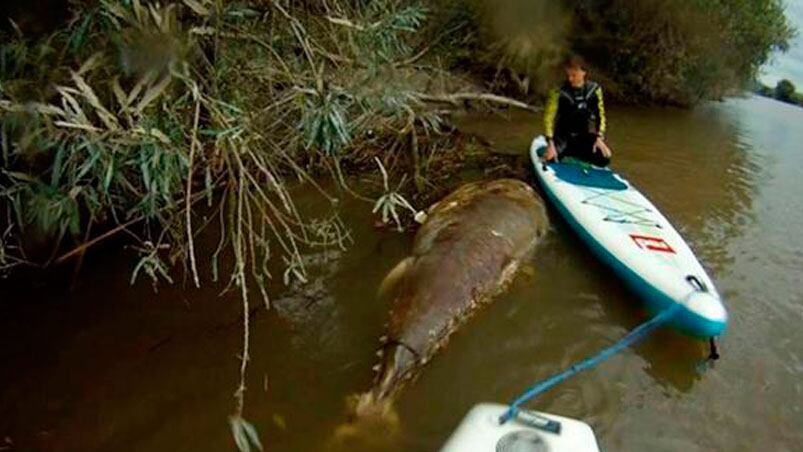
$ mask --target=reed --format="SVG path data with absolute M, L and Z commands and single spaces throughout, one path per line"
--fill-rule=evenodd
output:
M 388 189 L 391 179 L 403 180 L 409 170 L 419 182 L 425 177 L 425 153 L 448 138 L 436 106 L 419 98 L 433 77 L 421 75 L 423 71 L 436 71 L 435 80 L 447 81 L 446 71 L 411 66 L 423 43 L 420 33 L 427 16 L 422 2 L 367 2 L 336 0 L 325 2 L 188 0 L 165 4 L 135 0 L 105 0 L 82 9 L 66 26 L 44 37 L 28 37 L 16 29 L 4 37 L 0 50 L 0 130 L 2 137 L 2 168 L 0 172 L 0 272 L 25 264 L 45 267 L 81 256 L 89 247 L 117 233 L 127 233 L 140 257 L 131 274 L 132 283 L 145 276 L 154 285 L 173 282 L 175 267 L 186 269 L 196 287 L 203 282 L 201 263 L 210 262 L 212 279 L 227 275 L 229 289 L 239 291 L 244 316 L 241 373 L 231 425 L 239 449 L 262 449 L 253 427 L 243 419 L 249 346 L 249 305 L 258 299 L 268 307 L 269 258 L 274 257 L 284 264 L 283 283 L 308 279 L 302 253 L 309 246 L 345 246 L 349 235 L 335 213 L 314 218 L 300 214 L 290 189 L 303 182 L 319 188 L 320 194 L 334 206 L 340 193 L 329 193 L 317 183 L 323 177 L 332 178 L 349 191 L 343 165 L 373 172 L 383 184 L 377 191 L 385 218 L 402 224 L 398 210 L 415 211 L 402 195 Z M 198 210 L 215 217 L 221 234 L 217 248 L 210 253 L 195 246 L 197 231 L 205 222 Z M 380 163 L 381 174 L 364 163 L 375 159 L 391 166 L 391 173 Z M 46 244 L 41 251 L 31 244 Z

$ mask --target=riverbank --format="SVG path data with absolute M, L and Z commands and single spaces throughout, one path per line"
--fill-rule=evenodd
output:
M 220 228 L 237 261 L 234 271 L 238 283 L 253 278 L 260 286 L 267 276 L 257 269 L 263 255 L 282 255 L 291 274 L 304 279 L 305 271 L 299 260 L 299 247 L 342 240 L 345 232 L 338 228 L 336 216 L 300 218 L 289 191 L 295 180 L 317 186 L 322 178 L 335 180 L 341 193 L 320 189 L 333 207 L 343 195 L 373 200 L 392 193 L 379 207 L 386 222 L 410 221 L 413 203 L 421 207 L 444 192 L 438 186 L 453 176 L 467 154 L 480 147 L 455 131 L 449 122 L 449 114 L 470 104 L 497 107 L 528 106 L 522 102 L 487 93 L 466 74 L 448 70 L 426 38 L 438 41 L 466 24 L 434 33 L 424 27 L 428 10 L 417 4 L 377 7 L 326 7 L 190 2 L 165 6 L 109 3 L 91 8 L 46 39 L 17 38 L 3 45 L 2 126 L 4 141 L 2 184 L 4 219 L 0 263 L 6 270 L 16 265 L 50 266 L 81 258 L 86 247 L 109 235 L 132 232 L 141 254 L 142 274 L 168 281 L 171 266 L 185 267 L 199 285 L 193 221 L 205 227 L 203 216 L 218 210 Z M 353 193 L 344 178 L 360 174 L 374 180 L 364 194 Z
M 126 233 L 137 245 L 141 259 L 138 275 L 169 282 L 171 268 L 183 268 L 199 286 L 198 259 L 217 256 L 225 247 L 237 258 L 233 278 L 241 288 L 250 279 L 261 287 L 268 276 L 260 268 L 265 255 L 281 256 L 291 277 L 306 278 L 298 248 L 344 240 L 334 207 L 314 218 L 300 218 L 287 188 L 298 180 L 315 186 L 321 178 L 336 180 L 342 193 L 320 192 L 334 206 L 342 194 L 378 201 L 384 222 L 408 223 L 412 213 L 443 194 L 440 186 L 460 170 L 462 156 L 482 148 L 455 130 L 452 113 L 466 109 L 531 108 L 560 77 L 560 60 L 570 50 L 588 55 L 595 74 L 614 98 L 688 105 L 738 90 L 773 50 L 782 49 L 792 34 L 778 0 L 761 0 L 721 9 L 670 1 L 660 11 L 624 1 L 603 8 L 585 1 L 571 7 L 543 2 L 506 1 L 502 7 L 479 1 L 421 3 L 417 2 L 236 2 L 190 0 L 162 5 L 145 2 L 74 3 L 72 16 L 54 17 L 64 2 L 52 0 L 44 18 L 19 17 L 3 30 L 0 64 L 3 151 L 0 178 L 0 272 L 20 266 L 43 267 L 80 260 L 86 250 L 108 236 Z M 225 239 L 214 255 L 198 256 L 193 241 L 196 227 L 206 227 L 214 211 Z M 732 36 L 752 43 L 733 52 L 711 54 L 714 40 Z M 354 194 L 345 179 L 354 176 L 373 179 L 372 189 Z M 617 36 L 615 30 L 627 30 L 627 21 L 645 25 L 632 37 Z M 705 38 L 710 22 L 721 25 L 723 36 Z M 612 26 L 602 31 L 588 25 L 592 16 Z

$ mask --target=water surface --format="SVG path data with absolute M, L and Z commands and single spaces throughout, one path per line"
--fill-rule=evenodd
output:
M 613 109 L 610 113 L 610 142 L 615 153 L 614 167 L 647 194 L 685 236 L 717 284 L 730 311 L 730 326 L 722 342 L 722 358 L 713 365 L 704 364 L 705 345 L 666 330 L 541 396 L 532 407 L 582 419 L 593 426 L 604 451 L 798 450 L 803 440 L 803 331 L 803 240 L 800 236 L 803 219 L 803 110 L 760 97 L 706 105 L 691 111 L 668 109 Z M 221 284 L 192 290 L 190 283 L 152 288 L 146 280 L 129 287 L 132 254 L 103 255 L 90 258 L 73 293 L 48 280 L 0 288 L 0 450 L 107 451 L 234 450 L 226 418 L 233 409 L 241 343 L 240 303 L 236 292 L 220 296 Z M 402 451 L 434 451 L 441 445 L 473 403 L 484 401 L 506 402 L 525 387 L 610 344 L 645 319 L 638 300 L 597 260 L 552 212 L 554 228 L 507 292 L 457 333 L 449 345 L 401 395 Z M 346 251 L 315 252 L 306 258 L 315 271 L 308 286 L 275 290 L 273 311 L 256 310 L 251 326 L 252 349 L 245 416 L 258 427 L 268 451 L 320 451 L 335 426 L 343 421 L 344 397 L 369 387 L 375 347 L 389 308 L 373 296 L 382 276 L 410 250 L 411 235 L 373 229 L 370 205 L 345 198 L 342 213 L 357 243 Z M 483 137 L 503 153 L 523 153 L 541 121 L 532 115 L 465 117 L 462 128 Z

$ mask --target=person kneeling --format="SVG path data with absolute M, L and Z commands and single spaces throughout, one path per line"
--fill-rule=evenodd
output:
M 612 153 L 605 141 L 606 121 L 602 90 L 598 83 L 587 80 L 587 69 L 582 57 L 572 56 L 567 59 L 565 64 L 566 80 L 562 86 L 549 93 L 544 119 L 548 146 L 543 158 L 546 161 L 571 157 L 601 167 L 608 166 Z

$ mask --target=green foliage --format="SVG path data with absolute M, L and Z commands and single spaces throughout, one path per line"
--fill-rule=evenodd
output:
M 796 92 L 796 89 L 793 83 L 789 80 L 783 79 L 778 82 L 774 90 L 775 97 L 780 100 L 787 102 L 793 102 L 793 98 Z
M 782 0 L 582 0 L 557 2 L 544 0 L 461 0 L 460 5 L 473 13 L 468 20 L 472 23 L 470 35 L 477 36 L 473 61 L 483 63 L 482 75 L 500 89 L 521 95 L 533 92 L 542 93 L 556 84 L 562 75 L 561 61 L 568 53 L 580 53 L 591 63 L 592 76 L 605 85 L 609 95 L 625 101 L 651 101 L 688 105 L 703 99 L 714 99 L 748 88 L 761 66 L 766 63 L 774 51 L 784 51 L 795 33 L 785 16 Z
M 776 88 L 772 88 L 757 81 L 754 84 L 752 92 L 762 96 L 776 99 L 780 101 L 797 105 L 803 106 L 803 93 L 796 92 L 796 88 L 792 82 L 788 80 L 781 80 L 776 84 Z
M 345 246 L 347 231 L 334 212 L 314 218 L 300 215 L 291 195 L 290 185 L 304 180 L 318 187 L 316 177 L 329 173 L 345 187 L 341 161 L 391 157 L 397 172 L 412 166 L 417 177 L 423 173 L 423 156 L 434 150 L 442 133 L 439 113 L 419 100 L 419 91 L 430 89 L 429 80 L 410 64 L 420 58 L 427 11 L 420 1 L 371 2 L 336 0 L 328 2 L 186 0 L 164 4 L 134 0 L 106 0 L 81 6 L 75 20 L 50 35 L 37 38 L 7 33 L 0 43 L 0 125 L 2 160 L 0 175 L 0 228 L 0 272 L 31 258 L 38 266 L 61 261 L 67 249 L 80 250 L 108 234 L 128 230 L 141 259 L 132 267 L 131 283 L 144 277 L 153 283 L 174 281 L 174 267 L 185 267 L 200 285 L 198 264 L 211 259 L 213 275 L 226 271 L 217 256 L 229 256 L 230 288 L 238 291 L 246 313 L 255 287 L 267 306 L 268 259 L 284 263 L 284 284 L 308 279 L 301 252 L 308 246 Z M 219 219 L 220 243 L 211 256 L 194 248 L 196 202 L 206 200 L 206 212 Z M 260 448 L 252 427 L 239 417 L 243 410 L 248 339 L 246 323 L 241 384 L 237 392 L 237 420 L 231 430 L 241 450 Z M 29 243 L 52 245 L 41 253 L 30 253 Z M 449 77 L 441 70 L 439 77 L 444 86 Z M 336 200 L 321 189 L 321 195 L 335 204 Z
M 167 248 L 167 245 L 155 246 L 151 241 L 146 241 L 141 246 L 137 247 L 137 251 L 141 254 L 141 258 L 132 272 L 130 283 L 133 285 L 136 281 L 140 273 L 144 271 L 146 275 L 150 278 L 155 291 L 160 280 L 163 279 L 169 283 L 173 282 L 169 274 L 169 265 L 163 261 L 159 254 L 161 249 Z
M 752 91 L 757 94 L 761 96 L 768 97 L 774 97 L 774 89 L 769 87 L 758 81 L 755 81 L 753 85 Z
M 386 224 L 392 219 L 396 225 L 398 232 L 404 231 L 398 210 L 403 209 L 408 211 L 414 216 L 418 213 L 412 206 L 399 192 L 400 187 L 405 183 L 403 178 L 398 187 L 394 190 L 390 188 L 387 171 L 379 159 L 374 159 L 381 172 L 383 177 L 384 194 L 375 202 L 373 209 L 373 213 L 381 212 L 382 222 Z
M 368 9 L 368 18 L 370 24 L 364 27 L 360 36 L 361 48 L 368 50 L 369 58 L 373 65 L 393 62 L 399 56 L 410 52 L 410 44 L 405 35 L 415 33 L 421 26 L 426 18 L 426 10 L 420 3 L 399 7 L 390 2 L 372 2 Z
M 774 50 L 785 50 L 794 33 L 788 23 L 780 0 L 614 0 L 607 2 L 589 0 L 581 2 L 575 7 L 576 17 L 572 47 L 589 58 L 595 66 L 611 81 L 612 89 L 620 97 L 633 100 L 646 99 L 670 103 L 691 104 L 703 99 L 717 98 L 747 87 Z
M 317 149 L 323 151 L 326 156 L 335 156 L 340 149 L 348 144 L 351 138 L 345 118 L 348 101 L 346 97 L 331 91 L 324 93 L 314 92 L 304 95 L 304 110 L 301 125 L 306 141 L 307 149 Z
M 250 452 L 254 450 L 262 451 L 263 447 L 259 439 L 258 434 L 254 426 L 241 417 L 238 416 L 230 418 L 230 425 L 235 442 L 237 447 L 240 452 Z
M 23 194 L 25 200 L 24 209 L 18 214 L 26 214 L 27 222 L 38 227 L 40 231 L 51 232 L 56 229 L 60 238 L 67 231 L 76 235 L 80 229 L 80 214 L 76 197 L 78 189 L 66 193 L 46 184 L 35 183 L 26 185 Z
M 0 44 L 0 213 L 0 273 L 24 262 L 42 266 L 69 258 L 109 235 L 127 231 L 140 258 L 132 267 L 131 281 L 173 282 L 175 266 L 189 270 L 196 285 L 200 284 L 198 264 L 211 260 L 213 276 L 229 270 L 229 289 L 237 291 L 243 303 L 244 335 L 240 385 L 236 393 L 237 407 L 230 426 L 236 445 L 242 451 L 263 449 L 253 426 L 242 419 L 248 351 L 248 312 L 255 287 L 267 306 L 268 260 L 284 263 L 283 282 L 307 281 L 303 247 L 345 245 L 349 236 L 334 212 L 312 218 L 296 209 L 290 187 L 302 180 L 320 188 L 316 177 L 329 174 L 348 190 L 341 168 L 342 162 L 370 162 L 379 155 L 398 172 L 412 171 L 419 188 L 429 157 L 445 142 L 440 113 L 421 99 L 423 92 L 465 86 L 467 82 L 444 71 L 436 58 L 414 68 L 428 52 L 424 30 L 430 12 L 418 0 L 309 2 L 297 0 L 227 2 L 220 0 L 186 0 L 162 3 L 139 0 L 103 0 L 99 2 L 74 2 L 75 19 L 49 35 L 36 38 L 14 33 L 3 35 Z M 402 211 L 416 213 L 398 190 L 389 189 L 391 175 L 381 167 L 385 190 L 377 205 L 385 221 L 392 217 L 400 225 Z M 204 227 L 195 205 L 206 200 L 203 218 L 217 218 L 222 238 L 211 255 L 194 247 L 196 228 Z M 31 243 L 51 245 L 41 253 L 30 253 Z M 321 188 L 321 195 L 335 204 L 336 200 Z M 223 266 L 217 257 L 232 256 Z
M 524 95 L 553 85 L 561 55 L 571 49 L 589 56 L 606 89 L 619 98 L 684 103 L 721 96 L 745 85 L 774 50 L 784 50 L 792 33 L 779 0 L 584 0 L 573 2 L 464 0 L 460 2 L 381 1 L 283 2 L 225 2 L 214 0 L 186 0 L 164 6 L 132 0 L 107 0 L 84 8 L 76 19 L 50 35 L 34 40 L 14 32 L 5 35 L 0 50 L 0 126 L 4 175 L 0 180 L 0 196 L 15 213 L 17 235 L 32 225 L 59 244 L 64 236 L 77 238 L 94 224 L 118 224 L 143 218 L 153 244 L 172 243 L 170 261 L 187 261 L 191 226 L 183 213 L 200 192 L 211 202 L 214 189 L 246 192 L 241 209 L 236 198 L 223 197 L 224 210 L 252 219 L 268 219 L 282 238 L 278 242 L 288 262 L 298 262 L 295 238 L 311 241 L 281 180 L 288 175 L 308 180 L 317 169 L 333 170 L 341 181 L 339 162 L 367 146 L 389 155 L 408 148 L 417 187 L 421 190 L 428 159 L 442 133 L 442 117 L 419 99 L 421 90 L 446 90 L 452 82 L 435 63 L 444 57 L 451 65 L 473 60 L 494 68 L 490 86 Z M 238 245 L 266 244 L 269 238 L 261 234 Z M 428 53 L 435 54 L 421 69 L 409 66 Z M 249 203 L 268 203 L 262 212 L 248 211 Z M 253 269 L 254 277 L 262 281 L 264 271 Z M 204 187 L 192 190 L 195 176 Z M 237 222 L 227 221 L 230 234 Z

